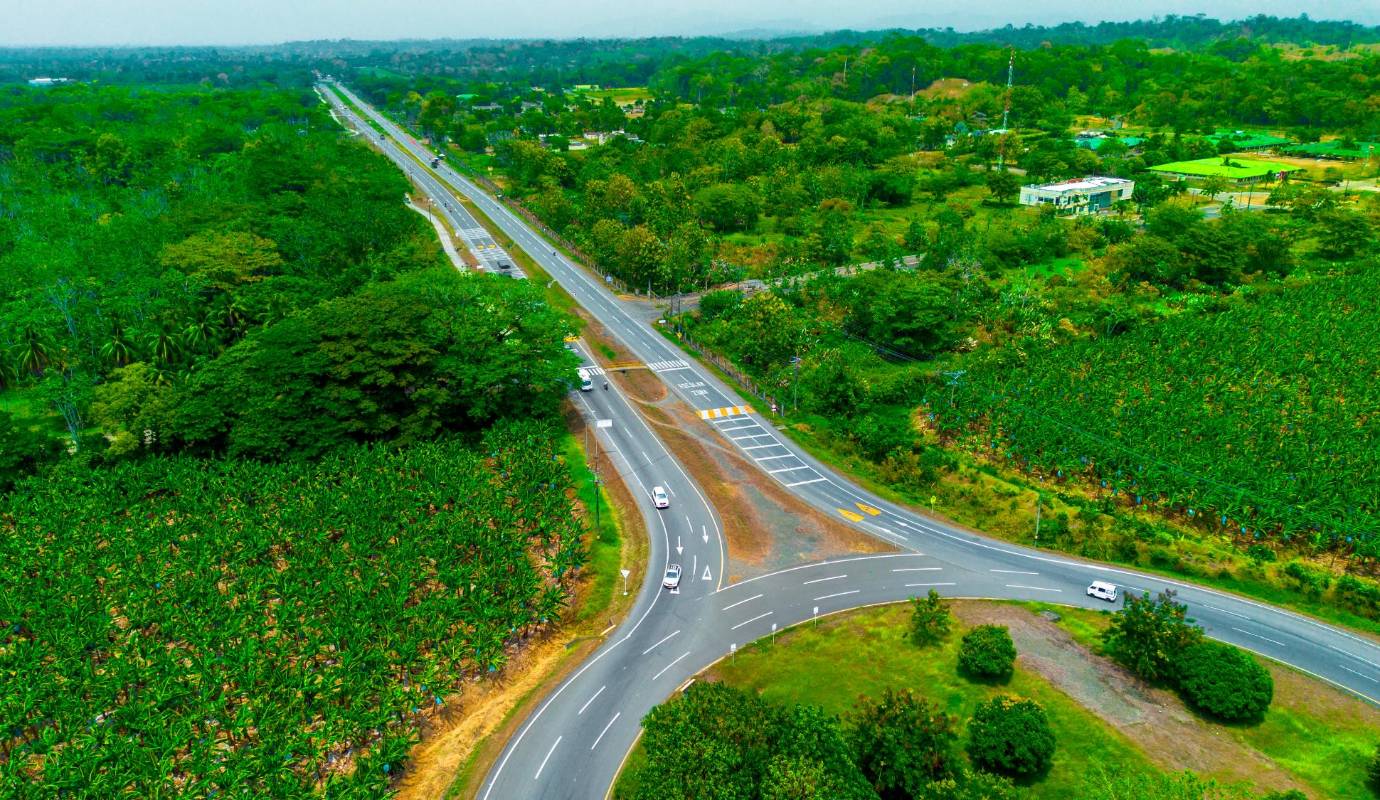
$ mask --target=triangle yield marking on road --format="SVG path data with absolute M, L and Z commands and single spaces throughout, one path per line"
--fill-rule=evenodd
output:
M 707 581 L 711 581 L 712 577 L 709 565 L 707 565 L 702 576 L 702 580 Z

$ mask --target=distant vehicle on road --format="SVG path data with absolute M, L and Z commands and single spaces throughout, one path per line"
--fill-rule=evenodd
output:
M 586 370 L 582 369 L 577 371 L 581 381 L 580 391 L 587 392 L 592 391 L 593 387 L 593 384 L 589 374 Z
M 1088 596 L 1112 602 L 1116 602 L 1118 595 L 1118 589 L 1116 585 L 1101 581 L 1094 581 L 1087 589 Z
M 505 262 L 501 262 L 499 265 L 499 269 L 502 271 L 511 271 L 511 264 Z
M 672 564 L 667 567 L 663 580 L 663 588 L 674 590 L 678 588 L 682 573 L 682 567 L 678 564 Z
M 669 498 L 665 489 L 661 486 L 655 486 L 652 491 L 654 506 L 659 509 L 665 509 L 669 507 Z

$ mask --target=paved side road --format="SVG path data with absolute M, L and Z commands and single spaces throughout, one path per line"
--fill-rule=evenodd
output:
M 664 635 L 640 651 L 630 647 L 615 675 L 627 688 L 609 717 L 587 717 L 588 710 L 608 699 L 609 683 L 588 679 L 589 672 L 607 669 L 599 655 L 560 689 L 508 746 L 489 778 L 482 797 L 602 798 L 637 733 L 636 719 L 700 668 L 749 641 L 815 615 L 924 593 L 930 587 L 950 596 L 979 596 L 1099 605 L 1083 593 L 1091 580 L 1106 580 L 1136 592 L 1174 588 L 1209 635 L 1290 664 L 1374 701 L 1380 694 L 1380 647 L 1373 641 L 1285 610 L 1198 586 L 1001 542 L 924 516 L 870 494 L 811 457 L 754 412 L 727 387 L 691 361 L 593 277 L 550 248 L 516 216 L 444 164 L 438 171 L 447 197 L 452 187 L 470 199 L 652 370 L 762 472 L 810 504 L 902 549 L 903 555 L 814 565 L 717 589 L 712 595 L 676 596 Z M 420 154 L 427 152 L 401 129 L 352 97 L 398 144 Z M 649 429 L 642 443 L 656 441 Z M 579 704 L 563 698 L 585 697 Z

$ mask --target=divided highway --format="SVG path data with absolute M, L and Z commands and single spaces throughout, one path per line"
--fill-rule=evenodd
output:
M 615 421 L 604 433 L 619 455 L 621 471 L 635 491 L 660 483 L 672 491 L 671 509 L 651 513 L 651 566 L 636 609 L 593 658 L 540 705 L 508 745 L 486 782 L 480 798 L 603 798 L 637 734 L 640 717 L 698 671 L 746 643 L 811 618 L 864 605 L 898 600 L 936 588 L 943 595 L 1041 600 L 1098 608 L 1106 605 L 1085 595 L 1089 582 L 1101 579 L 1135 592 L 1173 588 L 1208 634 L 1304 670 L 1380 704 L 1380 644 L 1301 615 L 1195 585 L 993 540 L 921 515 L 873 495 L 814 459 L 750 409 L 742 398 L 660 336 L 599 280 L 555 250 L 518 217 L 443 162 L 431 176 L 409 159 L 394 157 L 435 200 L 461 209 L 452 191 L 468 198 L 632 352 L 750 462 L 801 500 L 895 546 L 902 552 L 799 567 L 726 586 L 722 585 L 724 552 L 714 510 L 616 389 L 581 393 L 593 417 Z M 433 154 L 346 89 L 338 87 L 388 134 L 389 140 L 370 139 L 384 150 L 402 148 L 426 162 Z M 686 566 L 680 595 L 660 591 L 658 567 L 670 558 Z M 326 91 L 338 112 L 351 113 Z M 677 539 L 685 552 L 672 557 Z

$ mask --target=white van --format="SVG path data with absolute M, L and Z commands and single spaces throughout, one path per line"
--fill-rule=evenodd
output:
M 583 392 L 588 392 L 593 390 L 593 384 L 590 375 L 587 370 L 581 369 L 577 371 L 581 382 L 580 390 Z
M 1118 587 L 1110 583 L 1099 581 L 1094 581 L 1087 589 L 1087 595 L 1092 597 L 1110 602 L 1116 602 L 1118 595 Z

